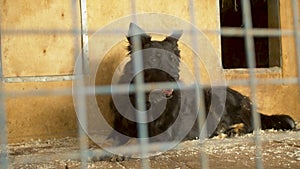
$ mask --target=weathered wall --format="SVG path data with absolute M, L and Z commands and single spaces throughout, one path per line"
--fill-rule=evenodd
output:
M 74 37 L 71 31 L 75 26 L 79 27 L 79 21 L 73 21 L 77 14 L 73 11 L 71 2 L 58 3 L 58 1 L 39 1 L 21 0 L 11 1 L 1 0 L 2 12 L 2 29 L 10 31 L 2 35 L 3 65 L 3 72 L 5 77 L 26 76 L 57 75 L 72 73 L 73 69 L 74 54 Z M 40 31 L 44 31 L 45 34 L 39 34 Z M 22 33 L 23 29 L 29 32 Z M 73 22 L 77 22 L 77 26 Z M 80 11 L 74 11 L 78 13 Z
M 74 18 L 79 17 L 79 11 L 73 11 L 71 1 L 57 1 L 49 0 L 43 1 L 19 0 L 13 1 L 1 0 L 1 19 L 2 38 L 1 36 L 3 75 L 6 77 L 66 75 L 72 74 L 74 65 L 75 51 L 75 41 L 80 40 L 72 35 L 72 28 L 79 28 L 79 20 L 76 22 Z M 5 103 L 6 109 L 8 129 L 8 136 L 10 141 L 16 141 L 27 140 L 33 138 L 42 138 L 60 136 L 72 135 L 76 134 L 77 123 L 72 101 L 72 96 L 30 96 L 26 97 L 17 97 L 7 98 Z M 46 82 L 6 83 L 4 87 L 6 91 L 24 92 L 55 89 L 62 88 L 70 88 L 72 84 L 70 80 L 65 82 Z
M 10 141 L 15 141 L 28 140 L 34 138 L 44 138 L 66 136 L 75 136 L 76 134 L 77 123 L 72 100 L 72 96 L 54 96 L 48 95 L 46 96 L 36 96 L 14 97 L 6 99 L 6 104 L 8 132 L 8 136 Z M 11 83 L 5 84 L 5 88 L 9 91 L 17 91 L 26 92 L 31 91 L 33 92 L 41 90 L 48 90 L 62 88 L 70 88 L 72 84 L 69 80 L 69 82 L 35 82 L 19 83 L 15 84 Z
M 57 75 L 67 75 L 73 72 L 77 38 L 71 34 L 73 28 L 79 28 L 79 6 L 74 10 L 70 1 L 48 0 L 44 1 L 18 0 L 11 1 L 1 0 L 1 29 L 3 30 L 1 39 L 2 49 L 3 72 L 5 77 L 32 76 Z M 6 106 L 9 141 L 27 140 L 33 138 L 41 138 L 65 136 L 76 134 L 77 124 L 71 96 L 37 96 L 33 97 L 15 97 L 6 99 Z M 300 107 L 296 101 L 300 100 L 297 86 L 285 85 L 263 85 L 258 87 L 257 93 L 259 110 L 264 113 L 270 114 L 279 113 L 287 113 L 300 121 L 299 111 Z M 117 19 L 131 14 L 130 0 L 113 0 L 109 1 L 93 0 L 87 0 L 89 30 L 98 30 Z M 169 14 L 190 21 L 188 1 L 175 0 L 171 2 L 163 0 L 151 1 L 136 1 L 136 13 L 155 12 Z M 263 70 L 259 78 L 284 77 L 295 77 L 296 73 L 294 42 L 292 37 L 282 37 L 282 71 L 278 70 L 271 74 Z M 218 29 L 219 23 L 216 1 L 199 0 L 195 2 L 195 12 L 196 26 L 200 29 Z M 123 40 L 108 53 L 99 69 L 101 75 L 97 79 L 97 84 L 109 84 L 114 69 L 126 53 L 125 48 L 126 44 Z M 64 88 L 71 88 L 71 81 L 65 82 L 49 82 L 11 83 L 3 85 L 7 91 L 25 91 Z M 289 1 L 281 0 L 281 24 L 283 28 L 292 29 L 291 5 Z M 247 78 L 248 74 L 238 71 L 228 71 L 225 76 L 229 79 Z M 214 34 L 206 34 L 216 50 L 220 51 L 219 37 Z M 107 99 L 98 98 L 100 104 L 108 113 L 107 104 Z M 180 44 L 182 55 L 190 55 L 184 44 Z M 247 95 L 250 89 L 243 87 L 234 87 Z M 45 31 L 47 34 L 38 34 L 31 30 Z M 192 63 L 191 59 L 183 58 L 187 63 Z M 29 30 L 26 34 L 22 30 Z

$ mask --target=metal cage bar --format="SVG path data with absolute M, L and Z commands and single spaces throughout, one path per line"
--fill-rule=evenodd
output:
M 7 124 L 6 120 L 5 101 L 5 95 L 3 85 L 4 81 L 3 80 L 3 75 L 2 56 L 2 27 L 1 22 L 2 24 L 2 18 L 0 14 L 0 80 L 1 78 L 0 83 L 0 167 L 3 167 L 4 169 L 9 168 L 9 160 L 8 155 L 9 157 L 7 143 L 8 143 L 7 134 Z M 2 9 L 1 6 L 0 9 Z
M 252 27 L 252 22 L 251 5 L 249 0 L 242 0 L 242 4 L 241 2 L 243 13 L 243 17 L 242 15 L 244 26 L 245 24 L 245 38 L 247 62 L 250 78 L 249 84 L 251 90 L 250 97 L 252 101 L 252 115 L 254 126 L 254 131 L 256 150 L 255 149 L 256 153 L 255 152 L 256 158 L 256 166 L 258 169 L 262 169 L 263 167 L 261 147 L 260 128 L 261 123 L 259 115 L 257 111 L 257 107 L 256 88 L 257 82 L 255 72 L 256 65 L 254 47 L 254 39 L 252 35 L 248 34 L 248 30 L 251 30 L 253 26 Z
M 79 20 L 81 24 L 81 33 L 80 37 L 76 36 L 74 44 L 77 46 L 79 45 L 81 50 L 77 50 L 75 53 L 76 63 L 79 69 L 77 74 L 75 75 L 75 79 L 78 83 L 76 89 L 78 93 L 77 97 L 78 113 L 78 119 L 80 119 L 80 124 L 78 120 L 78 132 L 80 152 L 81 168 L 87 168 L 88 154 L 88 139 L 84 130 L 87 129 L 88 124 L 87 117 L 87 102 L 86 98 L 87 96 L 85 92 L 86 87 L 85 82 L 85 77 L 88 71 L 88 44 L 87 29 L 88 31 L 87 24 L 87 19 L 86 0 L 80 0 L 80 2 L 76 1 L 72 1 L 73 11 L 75 15 L 73 19 L 74 19 L 74 23 L 78 23 Z M 78 4 L 79 2 L 80 10 L 80 18 L 77 17 L 78 12 Z M 77 37 L 81 39 L 81 45 L 78 44 Z M 78 27 L 74 24 L 74 31 Z
M 149 151 L 149 143 L 148 136 L 149 136 L 147 123 L 142 123 L 147 121 L 146 109 L 145 100 L 146 99 L 144 93 L 145 89 L 144 88 L 144 75 L 142 71 L 143 69 L 142 52 L 134 52 L 133 54 L 132 52 L 133 58 L 133 65 L 134 73 L 137 74 L 134 81 L 135 85 L 136 97 L 137 97 L 136 102 L 137 105 L 136 116 L 137 121 L 139 122 L 137 126 L 138 132 L 139 142 L 139 146 L 141 154 L 142 159 L 141 163 L 141 167 L 146 169 L 150 168 L 150 166 L 149 162 L 146 158 Z M 141 39 L 136 36 L 133 36 L 133 46 L 134 50 L 138 50 L 142 49 L 142 44 Z M 132 17 L 132 21 L 135 23 L 137 22 L 135 17 L 136 11 L 136 4 L 135 0 L 131 0 L 130 3 L 131 13 Z
M 203 87 L 201 83 L 201 73 L 199 72 L 200 68 L 200 66 L 198 62 L 197 61 L 197 56 L 193 56 L 193 61 L 195 74 L 195 78 L 198 83 L 195 87 L 196 99 L 196 103 L 200 103 L 195 105 L 195 110 L 199 110 L 197 120 L 199 129 L 202 129 L 202 125 L 203 127 L 205 123 L 205 111 L 206 113 L 204 99 Z M 189 0 L 190 11 L 189 15 L 192 26 L 193 25 L 190 29 L 193 44 L 192 48 L 197 52 L 199 52 L 200 51 L 198 41 L 198 36 L 199 36 L 196 32 L 194 25 L 196 25 L 195 12 L 195 4 L 194 0 Z M 201 167 L 204 169 L 208 169 L 209 167 L 208 159 L 208 155 L 203 151 L 200 152 L 200 157 Z M 207 138 L 202 138 L 201 134 L 199 134 L 200 144 L 201 147 L 205 147 L 205 139 Z M 207 135 L 205 130 L 201 130 L 199 131 L 204 132 L 204 136 L 206 136 Z
M 298 79 L 298 83 L 300 89 L 300 67 L 299 69 L 300 61 L 300 35 L 299 31 L 300 27 L 299 22 L 299 6 L 298 0 L 291 0 L 293 16 L 293 29 L 294 27 L 293 33 L 295 42 L 295 46 L 297 62 L 298 68 L 297 66 Z

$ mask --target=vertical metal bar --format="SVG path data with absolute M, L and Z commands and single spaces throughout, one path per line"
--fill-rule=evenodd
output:
M 293 20 L 294 38 L 295 42 L 295 46 L 297 61 L 297 72 L 298 76 L 297 81 L 300 89 L 300 67 L 299 69 L 300 63 L 300 40 L 299 27 L 300 29 L 299 20 L 299 5 L 298 0 L 291 0 L 292 4 Z
M 136 52 L 134 53 L 133 54 L 134 72 L 142 72 L 137 75 L 135 79 L 135 83 L 137 107 L 137 121 L 140 122 L 146 122 L 147 120 L 145 102 L 145 97 L 144 93 L 145 89 L 144 84 L 144 75 L 141 70 L 143 70 L 143 66 L 142 53 L 140 52 Z M 142 159 L 141 163 L 142 167 L 146 169 L 150 168 L 149 162 L 146 158 L 149 151 L 149 142 L 148 135 L 149 137 L 147 123 L 138 123 L 138 134 L 141 151 L 141 155 Z M 133 37 L 133 47 L 136 51 L 140 49 L 142 49 L 141 43 L 141 39 L 139 38 L 134 38 L 137 36 Z M 133 22 L 136 22 L 135 12 L 136 12 L 135 0 L 131 0 L 131 6 L 132 18 Z
M 253 28 L 252 24 L 252 20 L 251 7 L 250 0 L 242 0 L 241 2 L 243 14 L 243 16 L 242 16 L 245 27 L 244 26 L 246 51 L 248 70 L 250 75 L 250 79 L 249 83 L 251 91 L 250 97 L 253 102 L 252 107 L 252 115 L 254 126 L 254 131 L 256 150 L 255 154 L 256 156 L 256 166 L 258 169 L 262 169 L 263 167 L 262 159 L 261 144 L 261 139 L 260 130 L 261 122 L 259 114 L 257 112 L 257 108 L 256 89 L 257 81 L 255 73 L 256 64 L 255 57 L 254 39 L 252 34 L 250 32 Z
M 216 17 L 217 22 L 218 42 L 220 45 L 220 46 L 217 52 L 219 55 L 220 61 L 222 64 L 222 59 L 221 61 L 222 56 L 221 53 L 222 53 L 221 38 L 222 34 L 221 33 L 221 13 L 220 0 L 214 0 L 217 2 L 215 2 L 217 7 L 215 8 L 217 8 L 216 11 L 217 19 Z
M 88 48 L 88 30 L 87 13 L 87 9 L 86 0 L 80 0 L 80 4 L 81 18 L 81 26 L 82 48 L 82 52 L 83 66 L 83 70 L 85 74 L 88 74 L 89 72 L 89 65 Z
M 201 75 L 199 71 L 200 67 L 197 60 L 197 55 L 196 57 L 194 53 L 193 59 L 195 74 L 195 78 L 196 80 L 199 85 L 195 85 L 196 101 L 196 110 L 199 110 L 197 121 L 198 119 L 199 130 L 203 127 L 205 123 L 206 113 L 204 101 L 204 96 L 203 89 L 201 85 Z M 191 35 L 193 44 L 192 48 L 197 52 L 199 52 L 198 35 L 196 29 L 193 25 L 195 25 L 195 9 L 194 0 L 189 0 L 189 4 L 190 8 L 189 12 L 191 24 L 192 24 L 191 31 Z M 209 168 L 208 157 L 203 148 L 200 153 L 201 168 L 203 169 L 207 169 Z M 207 138 L 202 138 L 200 134 L 199 136 L 200 142 L 200 146 L 205 147 L 205 142 L 203 141 Z M 205 130 L 201 130 L 201 132 L 206 132 Z M 205 136 L 208 134 L 202 134 Z
M 293 26 L 294 32 L 293 30 L 295 43 L 297 62 L 297 75 L 298 75 L 297 79 L 298 87 L 300 88 L 300 56 L 300 35 L 299 28 L 300 30 L 299 19 L 299 5 L 298 0 L 292 0 L 292 4 L 293 18 Z M 300 134 L 297 135 L 300 136 Z
M 132 22 L 136 23 L 136 1 L 134 0 L 129 1 L 132 3 L 130 5 L 131 9 L 131 13 L 132 17 L 131 15 Z
M 81 8 L 79 10 L 82 10 L 82 6 L 85 10 L 86 8 L 86 2 L 83 0 L 80 1 L 72 0 L 73 18 L 74 39 L 75 51 L 75 58 L 79 57 L 81 57 L 77 59 L 78 63 L 78 72 L 75 76 L 75 80 L 78 81 L 77 89 L 76 89 L 78 93 L 77 97 L 80 97 L 77 99 L 78 113 L 78 119 L 79 117 L 81 123 L 78 122 L 78 132 L 80 149 L 81 167 L 82 168 L 87 168 L 88 151 L 88 140 L 86 135 L 83 130 L 87 128 L 86 103 L 86 92 L 84 77 L 85 79 L 85 59 L 83 58 L 87 58 L 86 53 L 87 55 L 88 50 L 85 50 L 85 47 L 87 47 L 87 42 L 82 40 L 86 40 L 86 36 L 85 38 L 83 34 L 88 29 L 84 26 L 86 25 L 81 25 L 81 28 L 85 28 L 85 29 L 81 31 L 81 37 L 78 33 L 78 22 L 79 20 L 81 24 L 87 24 L 86 20 L 86 16 L 82 16 L 80 20 L 78 17 L 78 2 Z M 86 15 L 86 11 L 83 12 L 81 11 L 81 15 Z M 81 40 L 81 46 L 79 43 L 78 38 L 82 39 Z M 83 51 L 80 56 L 80 48 Z M 85 21 L 82 20 L 84 19 Z
M 137 114 L 138 128 L 138 134 L 141 151 L 141 157 L 143 158 L 142 163 L 142 167 L 145 168 L 149 168 L 148 160 L 145 159 L 147 156 L 149 148 L 149 143 L 148 136 L 149 136 L 148 132 L 146 111 L 145 102 L 145 97 L 144 93 L 145 89 L 144 84 L 144 76 L 141 70 L 143 69 L 142 58 L 141 53 L 133 53 L 134 57 L 134 72 L 141 72 L 135 78 L 135 85 L 137 110 Z M 134 46 L 135 49 L 141 49 L 140 46 L 141 46 L 141 42 L 139 38 L 133 38 Z
M 10 167 L 9 166 L 8 151 L 7 146 L 8 142 L 7 141 L 7 127 L 6 118 L 5 105 L 5 101 L 3 83 L 4 83 L 3 78 L 2 56 L 2 24 L 1 26 L 2 21 L 1 14 L 0 16 L 0 80 L 1 78 L 0 85 L 0 167 L 5 169 Z M 0 7 L 0 11 L 2 11 L 1 5 Z

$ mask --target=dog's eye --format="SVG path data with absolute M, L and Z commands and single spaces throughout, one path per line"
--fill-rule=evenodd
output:
M 143 48 L 150 48 L 150 44 L 145 44 Z
M 148 61 L 151 63 L 155 63 L 159 62 L 159 60 L 156 56 L 152 55 L 153 56 L 150 56 Z
M 170 57 L 171 61 L 175 62 L 177 60 L 175 55 L 171 54 Z
M 151 62 L 155 63 L 159 61 L 158 60 L 156 57 L 151 57 Z

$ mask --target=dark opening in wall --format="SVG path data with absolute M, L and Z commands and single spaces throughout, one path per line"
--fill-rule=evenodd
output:
M 252 24 L 254 28 L 279 28 L 279 4 L 278 0 L 251 0 Z M 222 35 L 221 37 L 222 55 L 222 64 L 225 69 L 236 68 L 247 68 L 247 63 L 245 45 L 245 41 L 244 37 L 234 37 Z M 255 52 L 256 58 L 256 68 L 265 68 L 277 66 L 280 66 L 280 56 L 281 46 L 279 37 L 269 37 L 266 36 L 262 37 L 254 37 Z M 221 27 L 226 27 L 243 28 L 242 12 L 241 5 L 241 0 L 220 0 L 220 7 Z

